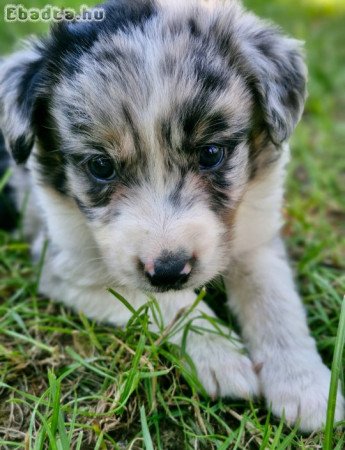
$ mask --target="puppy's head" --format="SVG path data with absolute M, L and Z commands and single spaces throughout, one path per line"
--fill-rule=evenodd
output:
M 224 270 L 231 247 L 232 226 L 238 205 L 249 181 L 260 169 L 263 162 L 279 157 L 280 145 L 288 139 L 300 117 L 305 99 L 305 68 L 296 42 L 281 35 L 279 31 L 246 12 L 237 4 L 191 2 L 185 6 L 163 0 L 114 0 L 105 5 L 106 17 L 102 23 L 63 23 L 52 29 L 50 37 L 24 52 L 11 57 L 0 66 L 0 90 L 1 124 L 8 146 L 18 163 L 25 162 L 34 146 L 35 169 L 39 174 L 40 182 L 59 193 L 63 198 L 71 197 L 83 215 L 109 271 L 117 283 L 148 290 L 164 290 L 198 286 Z

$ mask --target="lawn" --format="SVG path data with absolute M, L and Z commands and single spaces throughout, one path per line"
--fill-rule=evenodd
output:
M 14 237 L 0 231 L 0 449 L 8 449 L 148 449 L 321 449 L 326 435 L 322 432 L 303 435 L 281 423 L 267 413 L 263 402 L 250 403 L 228 400 L 213 401 L 198 393 L 196 379 L 183 370 L 177 349 L 147 331 L 147 318 L 145 309 L 138 311 L 127 328 L 122 330 L 94 323 L 60 305 L 41 298 L 36 292 L 41 268 L 30 263 L 28 246 L 20 238 L 20 232 Z M 292 140 L 292 159 L 288 177 L 285 209 L 286 225 L 283 230 L 301 294 L 307 310 L 309 323 L 324 361 L 331 367 L 342 300 L 345 292 L 345 3 L 341 0 L 246 0 L 245 4 L 260 15 L 274 20 L 289 33 L 305 41 L 309 72 L 309 97 L 303 119 Z M 9 24 L 0 19 L 0 53 L 11 52 L 21 36 L 45 30 L 42 24 Z M 225 318 L 222 290 L 208 289 L 207 298 Z M 41 6 L 47 3 L 72 6 L 84 2 L 35 0 L 19 2 L 28 6 Z M 345 433 L 339 429 L 334 432 L 332 448 L 340 450 L 345 448 Z

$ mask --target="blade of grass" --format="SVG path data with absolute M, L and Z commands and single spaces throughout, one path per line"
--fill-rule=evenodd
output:
M 83 430 L 81 430 L 78 436 L 76 446 L 76 450 L 81 450 L 82 443 L 83 437 Z
M 327 416 L 325 430 L 324 447 L 323 445 L 324 450 L 333 450 L 333 434 L 335 411 L 338 385 L 342 364 L 342 355 L 344 350 L 345 340 L 345 297 L 344 295 L 340 316 L 334 352 L 331 373 L 331 379 L 327 411 Z
M 11 177 L 12 175 L 12 171 L 11 169 L 7 169 L 5 173 L 0 180 L 0 194 L 4 188 Z
M 59 381 L 57 381 L 55 374 L 50 371 L 48 373 L 48 378 L 50 387 L 50 391 L 52 411 L 52 415 L 50 423 L 50 427 L 53 435 L 55 436 L 57 431 L 60 409 L 61 386 Z
M 141 335 L 138 343 L 136 353 L 133 359 L 132 367 L 128 373 L 126 382 L 123 390 L 120 397 L 119 401 L 119 405 L 116 409 L 117 412 L 121 413 L 123 408 L 127 402 L 127 401 L 133 392 L 136 388 L 138 384 L 139 378 L 139 371 L 138 373 L 139 362 L 144 350 L 146 339 L 145 335 Z
M 120 294 L 116 291 L 110 288 L 107 290 L 117 299 L 133 314 L 137 313 L 136 312 L 136 311 L 130 303 Z
M 68 438 L 66 429 L 63 415 L 61 411 L 60 410 L 58 421 L 58 428 L 61 446 L 63 450 L 69 450 L 70 448 L 70 443 Z
M 66 349 L 66 353 L 68 353 L 74 360 L 78 362 L 83 366 L 94 372 L 103 378 L 107 378 L 113 381 L 116 381 L 116 377 L 113 376 L 106 372 L 101 370 L 89 363 L 97 360 L 97 358 L 86 358 L 84 359 L 74 351 L 71 347 L 67 347 Z
M 146 450 L 154 450 L 152 439 L 149 430 L 147 422 L 146 414 L 144 405 L 143 404 L 140 408 L 140 417 L 143 435 L 144 442 Z
M 11 330 L 7 330 L 3 328 L 0 328 L 0 333 L 13 337 L 13 338 L 21 340 L 31 344 L 34 346 L 39 348 L 52 354 L 54 353 L 54 348 L 50 346 L 44 344 L 36 340 L 31 337 L 25 336 L 24 335 Z

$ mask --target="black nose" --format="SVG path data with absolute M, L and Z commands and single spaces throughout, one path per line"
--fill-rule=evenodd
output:
M 182 287 L 182 285 L 186 283 L 192 270 L 194 259 L 189 256 L 183 251 L 176 253 L 165 251 L 163 251 L 159 258 L 154 261 L 153 270 L 147 271 L 145 267 L 145 276 L 150 280 L 151 285 L 165 290 L 174 289 L 178 289 Z

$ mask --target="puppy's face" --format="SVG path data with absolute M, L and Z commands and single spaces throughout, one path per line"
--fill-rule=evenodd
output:
M 263 160 L 270 160 L 279 153 L 279 146 L 290 134 L 300 115 L 304 98 L 304 69 L 294 42 L 278 35 L 276 31 L 261 24 L 253 16 L 243 13 L 237 4 L 207 8 L 199 4 L 183 7 L 134 0 L 130 2 L 113 1 L 108 4 L 105 23 L 64 25 L 52 31 L 52 37 L 28 54 L 25 62 L 8 62 L 2 77 L 8 88 L 0 91 L 3 112 L 2 127 L 17 160 L 25 159 L 36 140 L 35 163 L 42 183 L 73 199 L 85 218 L 110 273 L 117 284 L 153 291 L 160 291 L 199 286 L 224 270 L 231 250 L 232 227 L 240 201 L 249 179 L 257 173 Z M 20 136 L 13 128 L 13 116 L 21 115 Z
M 52 117 L 57 126 L 64 154 L 67 192 L 74 197 L 89 223 L 102 254 L 110 270 L 121 283 L 147 289 L 165 289 L 199 285 L 224 269 L 231 236 L 232 215 L 249 175 L 248 145 L 253 105 L 252 96 L 243 78 L 234 70 L 229 69 L 212 42 L 203 42 L 193 37 L 183 17 L 177 22 L 182 27 L 178 33 L 169 31 L 169 25 L 156 17 L 142 31 L 137 29 L 101 39 L 78 60 L 78 69 L 71 75 L 63 72 L 51 100 Z

